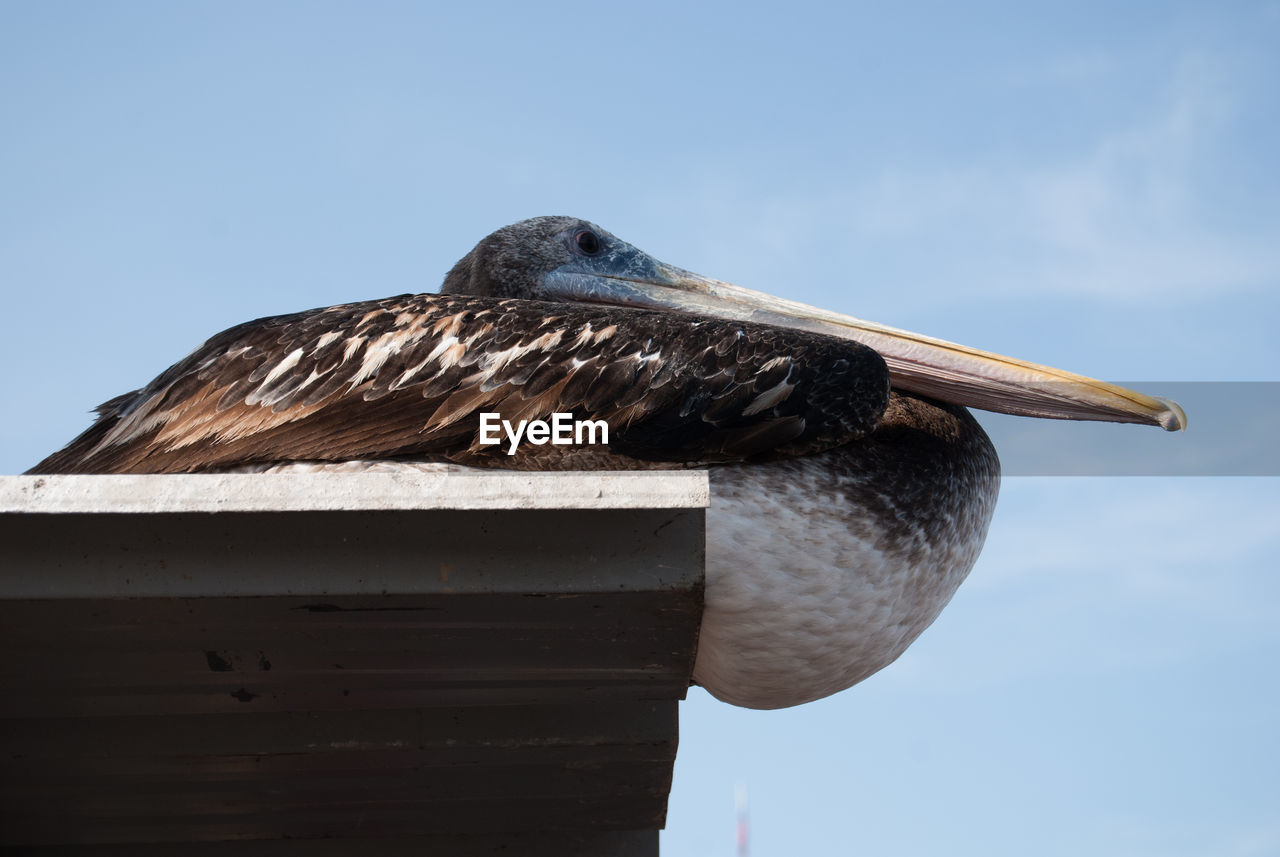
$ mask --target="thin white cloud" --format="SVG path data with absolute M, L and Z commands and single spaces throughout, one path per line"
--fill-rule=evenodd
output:
M 891 277 L 945 295 L 1058 294 L 1138 301 L 1158 296 L 1165 303 L 1250 291 L 1280 284 L 1280 222 L 1227 223 L 1208 185 L 1208 168 L 1222 165 L 1235 120 L 1247 106 L 1222 65 L 1196 54 L 1184 57 L 1144 108 L 1132 110 L 1124 122 L 1096 131 L 1089 146 L 1034 163 L 1013 159 L 937 167 L 886 163 L 866 173 L 856 173 L 820 192 L 777 193 L 747 200 L 748 190 L 708 169 L 693 203 L 707 210 L 701 222 L 721 225 L 725 235 L 704 234 L 704 257 L 751 272 L 772 288 L 795 258 L 843 254 L 869 266 L 872 278 Z M 1092 88 L 1104 88 L 1125 69 L 1099 55 L 1075 62 L 1049 61 L 1040 78 L 1085 77 Z M 744 234 L 759 252 L 743 255 Z M 732 244 L 734 253 L 716 251 L 720 243 Z M 877 256 L 890 271 L 876 271 Z
M 1280 233 L 1275 224 L 1261 226 L 1252 234 L 1215 228 L 1204 218 L 1198 171 L 1212 156 L 1215 142 L 1230 123 L 1235 107 L 1230 91 L 1209 62 L 1189 58 L 1181 64 L 1161 101 L 1148 115 L 1098 136 L 1090 151 L 1053 163 L 975 167 L 934 171 L 890 171 L 857 193 L 850 226 L 865 232 L 935 234 L 939 229 L 961 234 L 975 251 L 996 254 L 1008 243 L 1017 247 L 1014 257 L 1028 259 L 1031 268 L 1013 281 L 985 278 L 988 290 L 1025 289 L 1030 281 L 1042 289 L 1130 298 L 1191 298 L 1272 284 L 1280 280 Z

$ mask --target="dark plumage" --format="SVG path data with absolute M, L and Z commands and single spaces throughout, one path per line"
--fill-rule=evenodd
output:
M 849 442 L 872 431 L 888 399 L 888 374 L 876 352 L 849 340 L 714 319 L 686 319 L 655 311 L 457 295 L 410 295 L 257 320 L 222 332 L 143 388 L 102 405 L 94 427 L 32 469 L 33 473 L 187 472 L 291 460 L 339 461 L 363 458 L 419 458 L 516 469 L 625 468 L 660 462 L 696 465 L 813 453 Z M 515 453 L 477 443 L 480 412 L 498 412 L 508 419 L 549 419 L 557 411 L 610 424 L 610 444 L 589 450 L 525 443 Z

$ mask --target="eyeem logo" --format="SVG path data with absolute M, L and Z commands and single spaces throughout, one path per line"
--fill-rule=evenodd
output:
M 514 427 L 510 421 L 501 419 L 500 413 L 482 412 L 480 416 L 480 431 L 479 442 L 483 445 L 494 445 L 502 443 L 504 432 L 509 443 L 508 455 L 514 455 L 522 439 L 537 446 L 549 442 L 556 445 L 608 444 L 609 440 L 609 427 L 605 420 L 574 420 L 571 413 L 554 413 L 550 422 L 539 420 L 521 420 Z

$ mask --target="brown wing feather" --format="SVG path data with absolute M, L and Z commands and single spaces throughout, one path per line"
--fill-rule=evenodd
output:
M 402 457 L 431 458 L 498 467 L 548 469 L 584 466 L 583 450 L 525 444 L 511 457 L 503 446 L 481 446 L 478 437 L 480 412 L 498 412 L 504 420 L 547 419 L 558 412 L 609 423 L 611 440 L 599 466 L 616 466 L 622 461 L 686 464 L 734 461 L 767 455 L 800 455 L 839 445 L 872 431 L 888 399 L 888 375 L 878 354 L 852 342 L 771 327 L 637 310 L 455 295 L 409 295 L 254 321 L 223 332 L 140 390 L 105 403 L 94 426 L 30 472 L 193 472 L 261 462 Z

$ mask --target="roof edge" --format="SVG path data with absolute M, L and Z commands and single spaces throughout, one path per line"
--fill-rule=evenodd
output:
M 48 475 L 0 476 L 0 514 L 372 511 L 419 510 L 480 510 L 704 508 L 710 504 L 707 471 L 630 471 L 538 472 L 469 470 L 460 472 L 209 474 L 155 475 Z

